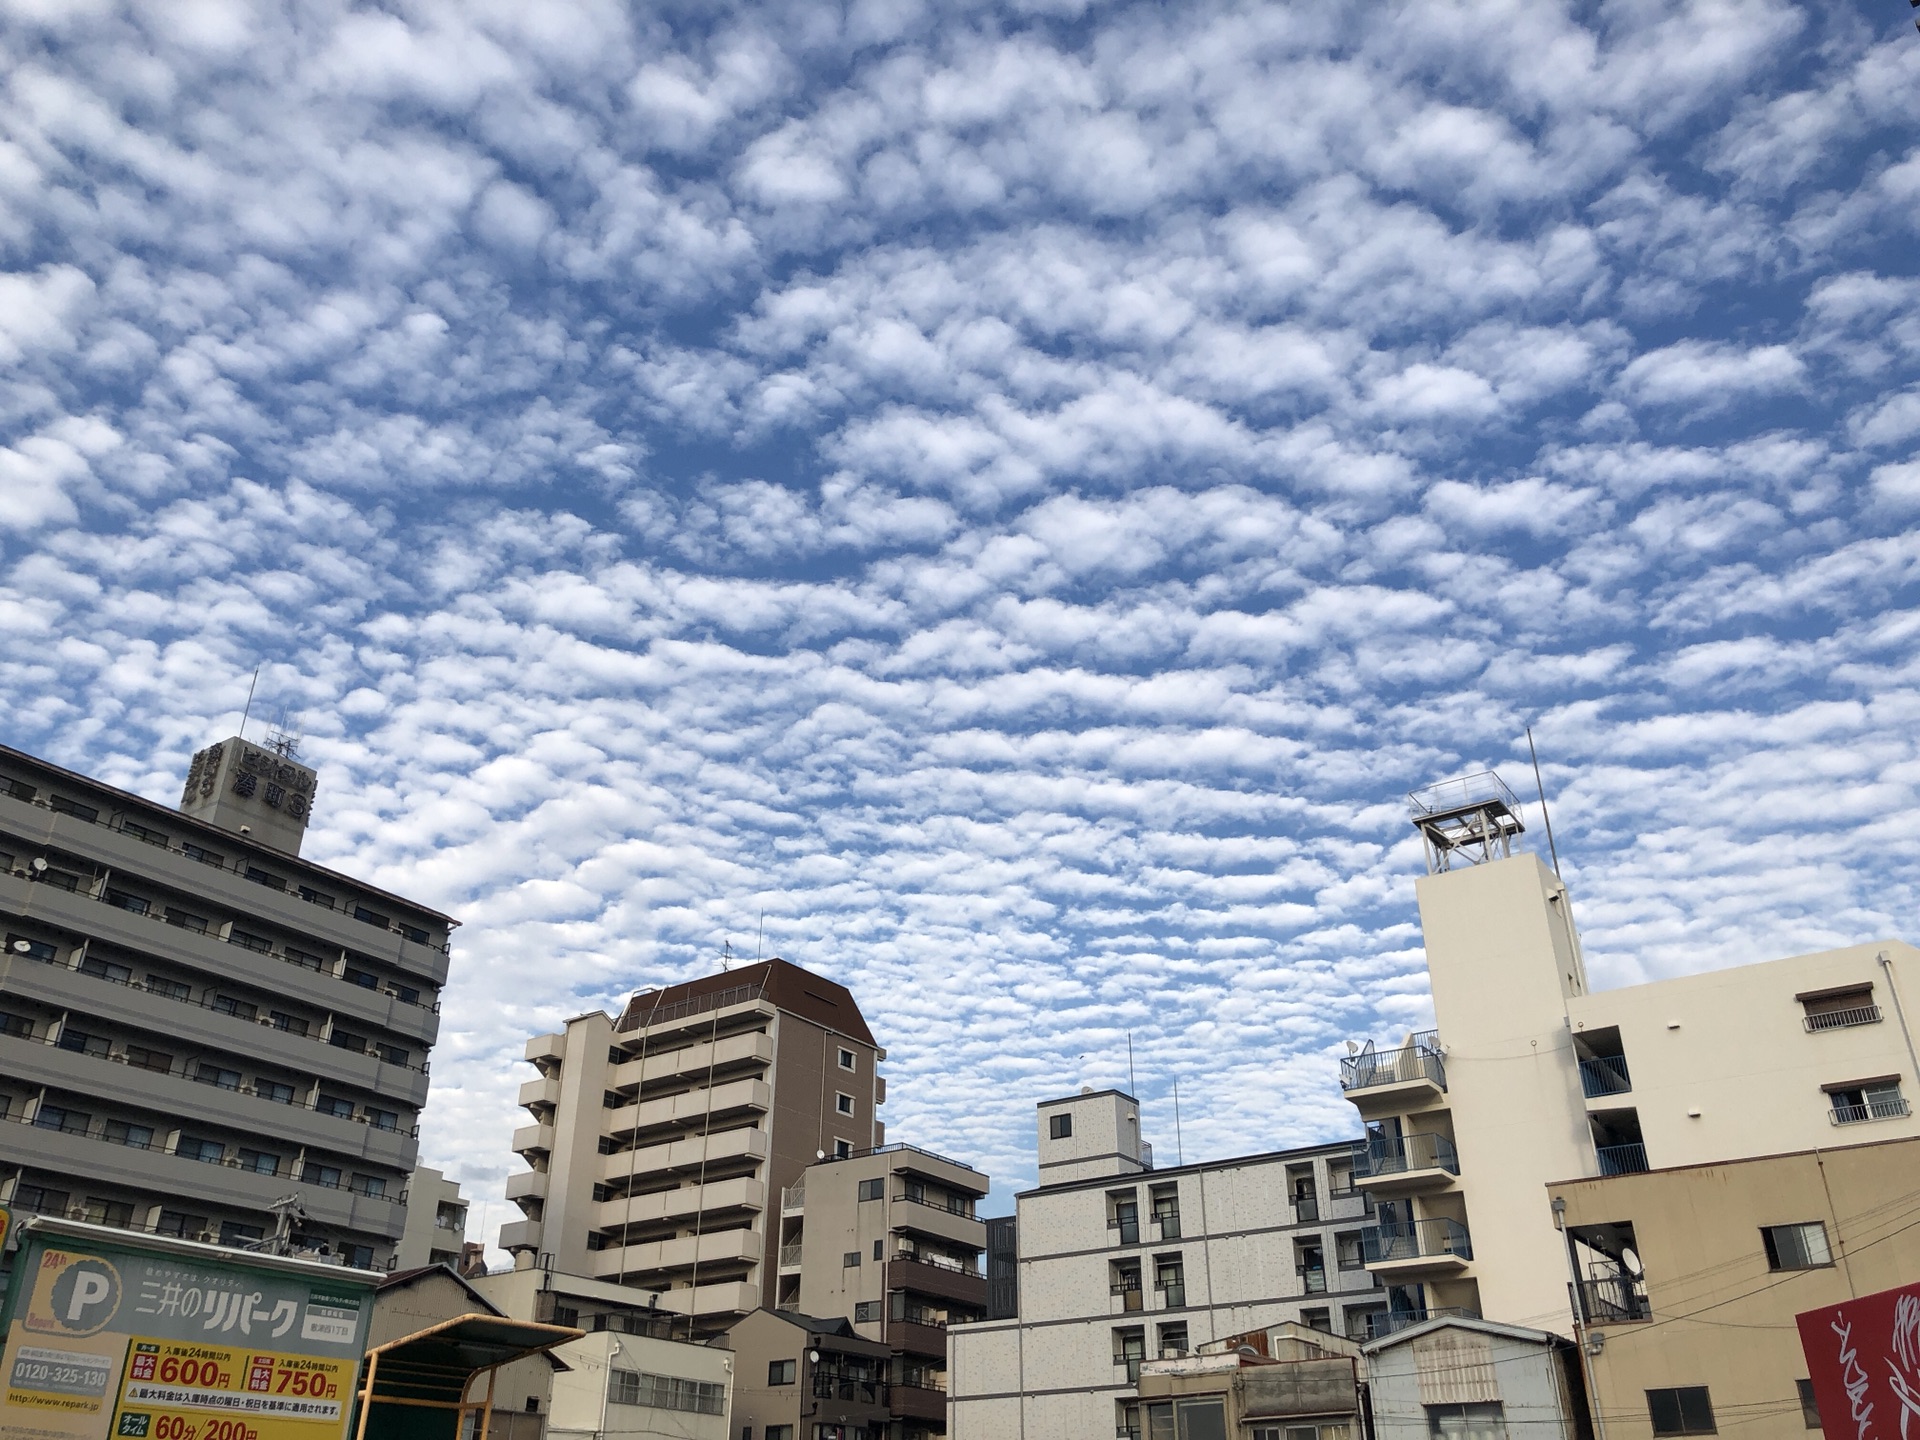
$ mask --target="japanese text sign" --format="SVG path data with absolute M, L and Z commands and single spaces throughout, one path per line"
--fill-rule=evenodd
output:
M 1830 1437 L 1845 1437 L 1849 1440 L 1920 1440 L 1920 1285 L 1914 1283 L 1795 1316 L 1824 1431 Z

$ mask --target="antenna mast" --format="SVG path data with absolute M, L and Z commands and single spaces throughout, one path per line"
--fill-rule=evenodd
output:
M 1526 733 L 1548 840 L 1553 867 L 1557 878 L 1560 878 L 1560 870 L 1548 806 L 1541 774 L 1540 766 L 1530 725 Z

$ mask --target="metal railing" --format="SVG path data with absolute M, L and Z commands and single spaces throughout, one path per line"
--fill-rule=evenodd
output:
M 651 1008 L 639 1013 L 633 1024 L 621 1033 L 629 1033 L 636 1029 L 647 1029 L 657 1024 L 757 1000 L 764 994 L 764 984 L 754 983 L 663 1005 L 656 1004 Z M 628 1015 L 636 1014 L 635 1009 L 646 997 L 637 995 L 629 1008 Z
M 1591 1098 L 1630 1092 L 1632 1088 L 1629 1069 L 1624 1055 L 1583 1058 L 1579 1064 L 1584 1097 Z
M 1434 1307 L 1423 1309 L 1391 1310 L 1370 1312 L 1365 1315 L 1364 1338 L 1370 1340 L 1379 1339 L 1431 1319 L 1448 1318 L 1480 1319 L 1475 1311 L 1462 1307 Z
M 1873 1098 L 1860 1105 L 1834 1105 L 1831 1114 L 1831 1124 L 1844 1125 L 1874 1120 L 1907 1117 L 1910 1113 L 1910 1105 L 1904 1097 L 1893 1096 Z
M 1457 1152 L 1452 1139 L 1438 1134 L 1421 1132 L 1399 1137 L 1377 1137 L 1353 1143 L 1353 1174 L 1357 1180 L 1436 1169 L 1455 1175 L 1460 1174 Z
M 1496 801 L 1505 805 L 1510 812 L 1518 814 L 1521 804 L 1514 792 L 1491 770 L 1434 783 L 1408 793 L 1409 816 L 1416 820 L 1457 812 L 1484 803 Z
M 1633 1142 L 1617 1145 L 1596 1147 L 1601 1176 L 1610 1176 L 1646 1172 L 1650 1168 L 1644 1143 Z
M 799 1244 L 781 1246 L 779 1252 L 779 1264 L 781 1268 L 796 1267 L 802 1265 L 802 1254 L 803 1246 Z
M 912 1262 L 977 1279 L 984 1278 L 984 1273 L 977 1268 L 952 1257 L 928 1252 L 901 1250 L 893 1257 L 897 1261 Z
M 1343 1091 L 1353 1091 L 1426 1079 L 1442 1090 L 1446 1089 L 1445 1073 L 1437 1031 L 1414 1034 L 1405 1045 L 1391 1050 L 1375 1050 L 1371 1041 L 1358 1053 L 1341 1060 L 1341 1083 Z
M 782 1189 L 781 1207 L 784 1212 L 800 1211 L 804 1209 L 805 1199 L 805 1186 L 803 1182 Z
M 1364 1228 L 1361 1233 L 1362 1255 L 1368 1265 L 1416 1259 L 1453 1257 L 1462 1260 L 1471 1260 L 1473 1255 L 1468 1227 L 1458 1221 L 1443 1217 L 1402 1223 L 1395 1226 L 1380 1225 Z
M 1594 1277 L 1579 1281 L 1575 1298 L 1579 1313 L 1584 1321 L 1591 1324 L 1640 1322 L 1652 1319 L 1644 1278 L 1621 1274 Z
M 936 1198 L 923 1194 L 916 1197 L 903 1190 L 892 1198 L 897 1202 L 910 1203 L 919 1205 L 961 1218 L 972 1220 L 976 1218 L 971 1197 L 952 1197 Z
M 1844 1028 L 1881 1022 L 1882 1016 L 1879 1007 L 1873 1003 L 1867 1005 L 1829 1011 L 1808 1013 L 1802 1018 L 1805 1031 L 1814 1032 Z

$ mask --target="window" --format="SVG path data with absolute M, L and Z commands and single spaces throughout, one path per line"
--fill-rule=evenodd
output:
M 1717 1433 L 1708 1387 L 1698 1386 L 1645 1391 L 1654 1436 L 1676 1436 Z
M 389 918 L 362 905 L 354 904 L 351 911 L 354 919 L 385 929 L 391 924 Z
M 884 1195 L 884 1180 L 879 1178 L 859 1181 L 857 1195 L 858 1201 L 881 1200 Z
M 280 1160 L 278 1156 L 260 1151 L 242 1148 L 239 1153 L 239 1168 L 258 1174 L 278 1175 L 280 1167 Z
M 783 1425 L 768 1425 L 764 1430 L 765 1440 L 794 1440 L 794 1431 L 791 1425 L 781 1424 Z
M 225 1154 L 224 1143 L 215 1140 L 183 1135 L 176 1148 L 176 1155 L 182 1158 L 213 1164 L 222 1164 Z
M 1116 1329 L 1113 1333 L 1113 1358 L 1115 1366 L 1124 1366 L 1129 1384 L 1138 1384 L 1140 1363 L 1145 1359 L 1145 1333 L 1142 1327 Z
M 875 1262 L 880 1262 L 883 1257 L 883 1248 L 884 1244 L 883 1240 L 877 1239 L 872 1243 L 872 1257 Z
M 1827 1087 L 1832 1108 L 1831 1121 L 1835 1124 L 1850 1124 L 1874 1120 L 1905 1117 L 1909 1112 L 1908 1102 L 1902 1097 L 1896 1075 Z
M 236 928 L 229 931 L 228 943 L 259 953 L 271 953 L 271 941 L 265 937 L 240 930 Z
M 1167 1241 L 1180 1239 L 1181 1231 L 1177 1187 L 1172 1185 L 1158 1185 L 1151 1188 L 1151 1217 L 1157 1226 L 1160 1240 Z
M 309 1032 L 309 1023 L 306 1019 L 278 1011 L 269 1011 L 269 1023 L 276 1029 L 293 1035 L 306 1036 Z
M 329 1188 L 340 1188 L 341 1180 L 341 1172 L 339 1168 L 310 1160 L 305 1163 L 301 1178 L 305 1182 Z
M 240 1072 L 224 1068 L 216 1064 L 202 1061 L 198 1063 L 193 1077 L 198 1083 L 208 1084 L 227 1090 L 238 1090 L 240 1086 Z
M 1183 1321 L 1162 1324 L 1157 1327 L 1158 1349 L 1163 1354 L 1169 1351 L 1184 1352 L 1189 1348 L 1189 1333 L 1187 1324 Z
M 316 904 L 328 909 L 334 909 L 334 901 L 332 897 L 321 893 L 306 885 L 301 885 L 297 887 L 298 896 L 304 901 Z
M 97 809 L 59 795 L 50 796 L 49 805 L 52 810 L 90 823 L 97 822 L 99 813 Z
M 349 1188 L 352 1192 L 370 1198 L 384 1198 L 388 1183 L 386 1178 L 355 1173 Z
M 359 1244 L 342 1246 L 342 1253 L 349 1266 L 362 1269 L 371 1269 L 374 1264 L 374 1253 L 371 1245 Z
M 130 1202 L 117 1202 L 89 1196 L 83 1205 L 81 1218 L 88 1223 L 128 1229 L 132 1225 L 133 1207 Z
M 870 1301 L 855 1303 L 853 1320 L 856 1324 L 873 1323 L 878 1323 L 880 1319 L 880 1302 Z
M 54 1130 L 64 1133 L 85 1135 L 91 1121 L 91 1114 L 58 1106 L 42 1103 L 36 1112 L 34 1124 L 38 1128 Z
M 67 1027 L 63 1027 L 58 1043 L 58 1048 L 99 1058 L 107 1058 L 110 1048 L 107 1039 Z
M 367 1124 L 373 1128 L 390 1131 L 398 1129 L 399 1115 L 395 1112 L 368 1106 L 364 1112 L 364 1118 Z
M 835 1159 L 845 1159 L 851 1157 L 852 1147 L 849 1141 L 842 1139 L 835 1139 L 833 1154 Z
M 254 865 L 248 864 L 243 871 L 244 877 L 252 882 L 261 884 L 273 889 L 285 891 L 286 883 L 282 877 L 276 876 Z
M 143 1046 L 129 1045 L 126 1050 L 126 1063 L 131 1067 L 163 1074 L 171 1073 L 174 1058 L 172 1054 Z
M 223 1221 L 219 1228 L 219 1240 L 222 1245 L 238 1248 L 244 1248 L 264 1238 L 264 1231 L 262 1227 L 234 1221 Z
M 16 1014 L 0 1012 L 0 1035 L 29 1039 L 33 1037 L 33 1023 L 28 1017 Z
M 1069 1112 L 1049 1117 L 1049 1138 L 1055 1140 L 1069 1138 L 1073 1135 L 1072 1116 Z
M 397 928 L 404 938 L 415 943 L 422 944 L 430 944 L 428 931 L 421 927 L 400 923 Z
M 169 844 L 169 836 L 132 821 L 123 819 L 119 827 L 121 832 L 149 844 L 165 849 Z
M 109 1142 L 133 1148 L 144 1149 L 152 1148 L 154 1132 L 151 1127 L 122 1120 L 110 1120 L 104 1124 L 102 1138 Z
M 1502 1406 L 1498 1403 L 1472 1403 L 1468 1404 L 1436 1404 L 1427 1406 L 1429 1434 L 1436 1440 L 1506 1440 L 1507 1433 Z
M 343 972 L 343 978 L 349 982 L 363 988 L 374 989 L 378 987 L 378 978 L 370 972 L 348 965 Z
M 11 1203 L 14 1209 L 46 1214 L 64 1215 L 70 1201 L 70 1193 L 34 1184 L 21 1183 L 17 1186 Z
M 1155 1290 L 1161 1294 L 1163 1305 L 1170 1308 L 1179 1308 L 1185 1306 L 1184 1275 L 1182 1256 L 1155 1256 Z
M 56 957 L 55 947 L 49 943 L 10 933 L 7 938 L 7 948 L 11 953 L 24 955 L 33 959 L 49 963 L 53 962 Z
M 838 1061 L 840 1068 L 850 1071 L 856 1070 L 857 1060 L 855 1052 L 841 1047 L 838 1051 Z
M 388 987 L 388 993 L 395 999 L 403 1003 L 414 1006 L 420 1005 L 420 990 L 416 987 L 396 983 Z
M 247 1021 L 254 1021 L 257 1017 L 257 1008 L 253 1003 L 220 993 L 215 998 L 211 1008 L 217 1012 Z
M 410 1061 L 410 1051 L 403 1047 L 387 1044 L 377 1044 L 374 1048 L 381 1061 L 387 1064 L 402 1067 L 408 1066 Z
M 1254 1427 L 1252 1440 L 1349 1440 L 1350 1426 L 1345 1422 L 1325 1422 L 1317 1424 Z
M 194 914 L 169 906 L 165 919 L 167 924 L 197 933 L 207 933 L 210 923 L 208 917 Z
M 1803 1026 L 1809 1033 L 1876 1023 L 1881 1020 L 1881 1012 L 1873 1000 L 1873 985 L 1868 983 L 1800 994 L 1794 998 L 1803 1005 Z
M 1331 1308 L 1321 1309 L 1306 1309 L 1301 1312 L 1301 1323 L 1309 1328 L 1332 1334 Z
M 149 900 L 131 893 L 109 888 L 103 897 L 108 904 L 135 914 L 144 915 L 148 914 L 151 908 Z
M 340 1048 L 356 1053 L 366 1053 L 367 1041 L 365 1037 L 335 1028 L 329 1037 L 329 1043 L 335 1047 Z
M 1815 1391 L 1811 1379 L 1800 1379 L 1796 1382 L 1805 1428 L 1812 1430 L 1818 1430 L 1822 1428 Z
M 862 1259 L 860 1252 L 854 1251 L 843 1253 L 843 1268 L 851 1268 L 860 1266 Z
M 191 996 L 191 988 L 187 983 L 166 978 L 156 974 L 149 973 L 146 978 L 146 988 L 148 992 L 174 1001 L 189 1001 Z
M 180 850 L 183 855 L 200 863 L 207 864 L 218 868 L 224 866 L 224 857 L 192 842 L 183 842 Z
M 1770 1269 L 1775 1271 L 1825 1267 L 1833 1263 L 1823 1222 L 1809 1222 L 1761 1228 L 1761 1234 Z
M 793 1359 L 773 1361 L 769 1363 L 768 1382 L 770 1386 L 793 1384 L 796 1380 L 797 1361 Z
M 80 966 L 81 973 L 113 983 L 126 985 L 131 983 L 131 968 L 125 965 L 111 962 L 95 957 L 89 957 Z
M 316 972 L 320 971 L 327 965 L 320 957 L 289 947 L 283 953 L 286 961 Z
M 1108 1192 L 1108 1229 L 1117 1232 L 1118 1242 L 1124 1245 L 1138 1244 L 1140 1237 L 1137 1191 L 1132 1190 Z
M 1109 1272 L 1110 1294 L 1121 1301 L 1121 1309 L 1125 1311 L 1137 1311 L 1143 1308 L 1141 1268 L 1139 1260 L 1111 1261 Z
M 852 1096 L 842 1092 L 836 1092 L 835 1104 L 837 1113 L 844 1116 L 851 1116 L 854 1112 L 854 1100 Z
M 156 1233 L 175 1238 L 194 1238 L 206 1231 L 209 1223 L 207 1217 L 163 1208 L 156 1226 Z

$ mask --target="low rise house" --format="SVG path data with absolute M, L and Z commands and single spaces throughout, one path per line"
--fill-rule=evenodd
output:
M 1141 1366 L 1138 1406 L 1117 1431 L 1122 1440 L 1360 1440 L 1364 1430 L 1359 1347 L 1351 1341 L 1291 1324 L 1230 1339 L 1206 1354 L 1147 1361 Z
M 1592 1440 L 1576 1349 L 1563 1337 L 1544 1331 L 1463 1317 L 1439 1317 L 1400 1330 L 1364 1346 L 1374 1440 L 1505 1440 L 1512 1436 L 1534 1440 Z
M 847 1319 L 810 1317 L 795 1311 L 759 1309 L 735 1323 L 728 1335 L 738 1363 L 735 1423 L 739 1440 L 884 1440 L 893 1433 L 887 1373 L 892 1354 L 887 1345 L 861 1337 Z

